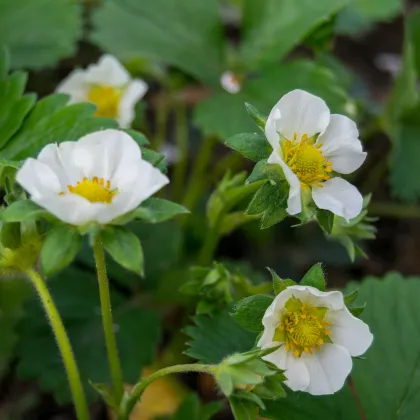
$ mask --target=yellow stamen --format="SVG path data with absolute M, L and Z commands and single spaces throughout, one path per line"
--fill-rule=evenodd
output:
M 119 105 L 121 98 L 121 90 L 107 85 L 97 86 L 92 87 L 88 94 L 88 101 L 96 105 L 97 107 L 95 114 L 97 116 L 113 118 L 117 118 L 118 116 Z
M 117 189 L 111 190 L 111 184 L 109 180 L 105 181 L 103 178 L 99 178 L 95 176 L 90 181 L 88 178 L 84 177 L 82 181 L 78 182 L 75 186 L 69 185 L 67 187 L 69 192 L 75 194 L 79 195 L 93 203 L 101 202 L 99 203 L 111 203 L 113 198 L 117 193 Z M 62 191 L 59 195 L 66 195 Z
M 300 357 L 302 353 L 313 354 L 314 349 L 318 351 L 325 342 L 332 342 L 329 338 L 330 332 L 326 327 L 331 324 L 323 319 L 327 312 L 327 308 L 320 307 L 316 307 L 306 304 L 298 304 L 301 302 L 294 297 L 289 299 L 285 306 L 290 310 L 285 313 L 281 322 L 276 329 L 281 332 L 285 342 L 285 349 L 287 352 L 291 351 L 295 357 Z
M 306 134 L 302 135 L 300 140 L 297 140 L 297 133 L 294 133 L 293 140 L 285 140 L 282 146 L 283 153 L 283 157 L 288 166 L 293 170 L 300 181 L 302 185 L 317 186 L 322 186 L 322 181 L 328 181 L 331 177 L 329 174 L 334 170 L 331 167 L 332 163 L 323 156 L 321 148 L 323 144 L 314 144 L 314 140 Z

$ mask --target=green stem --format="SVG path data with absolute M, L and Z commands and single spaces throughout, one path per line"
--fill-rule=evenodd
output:
M 199 259 L 198 260 L 200 265 L 205 266 L 211 264 L 213 257 L 215 251 L 219 242 L 220 237 L 219 230 L 219 226 L 215 226 L 214 228 L 209 229 L 199 255 Z
M 118 418 L 120 420 L 127 420 L 135 405 L 148 385 L 149 385 L 154 381 L 168 374 L 186 372 L 201 372 L 211 374 L 214 372 L 214 366 L 203 364 L 182 364 L 164 368 L 153 373 L 139 382 L 138 384 L 134 386 L 130 393 L 122 402 L 120 408 L 120 414 Z
M 76 411 L 78 420 L 87 420 L 90 418 L 87 404 L 80 376 L 68 336 L 60 316 L 49 291 L 41 276 L 31 268 L 26 270 L 26 274 L 32 283 L 38 294 L 43 305 L 57 342 L 58 347 L 62 357 L 66 371 Z
M 192 212 L 194 209 L 200 197 L 203 193 L 203 187 L 206 183 L 206 179 L 210 179 L 205 174 L 206 169 L 211 158 L 213 149 L 217 141 L 215 137 L 210 136 L 205 138 L 202 142 L 190 177 L 190 181 L 182 204 Z
M 124 391 L 122 373 L 113 325 L 113 321 L 110 296 L 108 279 L 107 277 L 105 259 L 101 236 L 98 233 L 93 249 L 97 272 L 100 296 L 101 307 L 103 326 L 108 357 L 115 396 L 116 400 L 119 404 L 123 396 Z
M 178 103 L 175 109 L 176 123 L 176 143 L 180 158 L 176 164 L 174 169 L 173 180 L 173 196 L 175 200 L 179 200 L 182 195 L 182 191 L 184 187 L 184 183 L 187 170 L 188 158 L 188 129 L 187 110 L 185 104 Z

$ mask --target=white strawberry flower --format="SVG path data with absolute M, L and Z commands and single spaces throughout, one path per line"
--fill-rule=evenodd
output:
M 366 154 L 363 150 L 356 124 L 350 119 L 343 115 L 331 114 L 325 102 L 320 98 L 302 90 L 294 90 L 283 96 L 271 111 L 265 126 L 265 134 L 273 149 L 267 163 L 280 165 L 290 186 L 287 212 L 292 215 L 299 214 L 302 210 L 301 190 L 311 191 L 313 200 L 318 208 L 328 210 L 339 216 L 349 220 L 357 216 L 362 210 L 363 200 L 362 196 L 355 186 L 334 174 L 347 174 L 351 173 L 360 167 L 366 158 Z
M 17 174 L 16 180 L 30 195 L 30 199 L 63 221 L 73 225 L 83 225 L 90 222 L 105 224 L 134 209 L 169 182 L 168 178 L 151 164 L 142 158 L 141 150 L 137 143 L 125 132 L 109 129 L 89 134 L 74 142 L 67 141 L 59 144 L 50 144 L 43 148 L 36 159 L 28 158 Z
M 352 315 L 346 307 L 342 293 L 337 291 L 323 292 L 313 287 L 296 285 L 289 287 L 276 296 L 263 318 L 264 331 L 257 345 L 263 349 L 280 345 L 279 349 L 263 358 L 284 371 L 287 378 L 286 385 L 294 391 L 304 391 L 314 395 L 332 394 L 341 389 L 352 368 L 352 357 L 362 355 L 370 346 L 373 340 L 373 336 L 365 323 Z
M 130 75 L 117 59 L 110 55 L 103 55 L 97 63 L 89 66 L 85 70 L 81 69 L 77 69 L 70 73 L 59 85 L 55 91 L 70 95 L 70 103 L 85 102 L 91 102 L 97 106 L 96 116 L 113 118 L 118 121 L 119 125 L 123 128 L 129 128 L 135 116 L 135 105 L 145 94 L 148 87 L 146 83 L 139 79 L 132 79 Z

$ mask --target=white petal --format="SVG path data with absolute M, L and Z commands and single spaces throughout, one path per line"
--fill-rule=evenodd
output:
M 56 88 L 56 92 L 68 94 L 70 97 L 70 103 L 86 101 L 88 96 L 89 86 L 85 79 L 85 71 L 80 69 L 76 69 L 67 76 Z
M 359 134 L 356 124 L 350 119 L 342 115 L 333 114 L 330 118 L 330 122 L 326 130 L 318 138 L 317 143 L 322 145 L 321 149 L 324 156 L 328 158 L 332 163 L 332 168 L 339 173 L 348 174 L 359 168 L 363 163 L 367 155 L 363 150 L 361 142 L 358 138 Z
M 91 221 L 97 221 L 95 215 L 97 212 L 96 203 L 91 203 L 79 195 L 70 193 L 63 196 L 57 195 L 46 195 L 32 198 L 32 200 L 40 206 L 44 208 L 61 220 L 72 225 L 83 225 Z
M 135 116 L 135 106 L 138 101 L 144 96 L 147 91 L 148 87 L 144 81 L 137 79 L 135 79 L 128 85 L 120 102 L 119 107 L 119 115 L 118 119 L 119 125 L 123 128 L 129 128 Z
M 320 98 L 302 90 L 294 90 L 283 96 L 272 110 L 268 118 L 266 126 L 266 135 L 270 142 L 270 138 L 274 139 L 274 130 L 290 140 L 294 138 L 295 132 L 299 140 L 305 134 L 309 137 L 322 132 L 327 128 L 330 117 L 330 112 L 325 102 Z
M 313 395 L 318 395 L 333 394 L 342 388 L 348 375 L 351 371 L 352 367 L 352 359 L 347 349 L 335 344 L 324 344 L 319 351 L 315 351 L 311 354 L 302 353 L 301 359 L 305 364 L 310 376 L 310 383 L 306 391 Z
M 37 197 L 56 193 L 57 194 L 62 191 L 59 179 L 52 169 L 46 164 L 32 158 L 28 158 L 25 162 L 20 170 L 17 172 L 16 177 L 17 182 L 33 197 Z
M 129 74 L 117 59 L 110 55 L 103 55 L 100 59 L 97 64 L 90 65 L 85 72 L 85 79 L 89 84 L 105 85 L 119 87 L 128 83 L 131 79 Z
M 77 142 L 77 146 L 72 157 L 74 164 L 83 168 L 83 176 L 90 178 L 95 176 L 102 177 L 107 180 L 111 180 L 112 187 L 119 187 L 118 177 L 121 172 L 126 172 L 128 167 L 141 161 L 141 149 L 132 137 L 122 131 L 113 129 L 108 129 L 89 134 L 83 137 Z
M 352 315 L 347 308 L 343 308 L 342 310 L 329 312 L 326 319 L 334 325 L 331 328 L 331 338 L 333 342 L 346 348 L 350 352 L 351 356 L 361 356 L 369 348 L 373 340 L 373 336 L 369 329 L 368 325 L 361 320 Z
M 271 112 L 267 119 L 265 127 L 265 134 L 269 143 L 272 147 L 275 152 L 280 152 L 280 136 L 277 130 L 277 124 L 280 118 L 281 118 L 281 114 L 279 109 L 275 107 Z
M 288 379 L 284 382 L 288 387 L 294 391 L 305 391 L 309 385 L 310 381 L 310 376 L 307 368 L 302 358 L 293 356 L 293 352 L 286 352 L 285 347 L 284 346 L 262 358 L 276 365 L 280 369 L 286 370 L 285 375 Z
M 278 152 L 273 151 L 268 160 L 268 163 L 273 164 L 278 164 L 282 167 L 284 175 L 290 186 L 288 201 L 288 205 L 287 212 L 292 215 L 300 213 L 302 209 L 301 198 L 301 185 L 299 179 L 289 167 L 281 158 Z
M 349 220 L 357 216 L 361 212 L 363 205 L 363 198 L 357 188 L 342 178 L 335 177 L 322 184 L 323 188 L 314 186 L 312 188 L 312 196 L 314 201 L 318 208 L 329 210 L 335 214 Z

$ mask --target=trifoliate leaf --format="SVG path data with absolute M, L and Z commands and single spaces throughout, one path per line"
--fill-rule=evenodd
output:
M 72 0 L 20 0 L 18 4 L 5 0 L 0 0 L 0 44 L 7 45 L 10 50 L 12 66 L 16 68 L 28 67 L 35 69 L 54 65 L 60 59 L 72 55 L 75 50 L 82 31 L 81 5 Z
M 266 402 L 267 409 L 261 415 L 267 418 L 277 420 L 309 420 L 328 419 L 359 420 L 363 411 L 365 419 L 398 420 L 415 420 L 420 409 L 418 394 L 420 386 L 420 364 L 419 359 L 420 337 L 420 313 L 418 309 L 418 297 L 420 293 L 420 277 L 403 278 L 399 273 L 391 273 L 382 278 L 367 277 L 362 283 L 348 285 L 349 291 L 358 286 L 360 299 L 367 302 L 366 308 L 361 317 L 369 326 L 374 336 L 373 343 L 364 356 L 364 360 L 354 360 L 350 386 L 346 385 L 342 390 L 333 395 L 323 396 L 314 396 L 304 393 L 289 393 L 288 397 L 278 402 Z M 354 396 L 356 391 L 359 403 L 355 404 Z
M 333 72 L 325 67 L 314 62 L 306 60 L 297 60 L 286 64 L 277 65 L 266 68 L 256 77 L 245 82 L 242 91 L 235 95 L 220 91 L 216 91 L 212 96 L 198 104 L 195 110 L 195 122 L 207 135 L 216 135 L 225 140 L 239 133 L 255 131 L 255 124 L 247 113 L 243 103 L 247 102 L 258 108 L 263 115 L 267 115 L 283 95 L 294 89 L 303 89 L 324 99 L 333 113 L 347 114 L 346 107 L 349 99 Z
M 96 274 L 74 269 L 68 269 L 49 281 L 48 286 L 61 315 L 72 345 L 81 375 L 85 391 L 90 401 L 97 400 L 99 396 L 89 383 L 89 379 L 93 383 L 111 384 L 104 340 Z M 19 341 L 16 348 L 16 353 L 19 361 L 17 370 L 20 377 L 30 379 L 36 379 L 42 390 L 52 392 L 56 400 L 62 404 L 71 402 L 71 397 L 63 364 L 52 332 L 38 299 L 34 297 L 25 307 L 25 316 L 19 324 Z M 155 357 L 157 344 L 160 336 L 160 322 L 155 312 L 141 308 L 126 300 L 123 296 L 111 289 L 111 295 L 117 343 L 123 371 L 124 380 L 128 383 L 136 383 L 142 368 L 150 364 Z
M 257 162 L 263 159 L 267 159 L 270 155 L 272 151 L 272 149 L 266 138 L 264 134 L 250 133 L 244 133 L 242 134 L 238 134 L 228 139 L 225 143 L 227 146 L 233 149 L 245 157 L 253 161 Z
M 324 292 L 326 285 L 325 275 L 322 268 L 322 263 L 318 263 L 313 265 L 304 276 L 300 282 L 301 285 L 311 286 L 316 288 Z
M 349 0 L 319 0 L 315 2 L 311 0 L 300 0 L 298 3 L 292 0 L 281 1 L 275 0 L 260 0 L 256 2 L 252 0 L 245 0 L 243 21 L 241 53 L 242 58 L 250 67 L 261 67 L 270 63 L 277 62 L 289 52 L 310 31 L 346 5 Z
M 56 227 L 49 233 L 44 242 L 41 251 L 41 261 L 44 273 L 48 277 L 62 269 L 71 263 L 76 256 L 80 248 L 82 240 L 78 230 L 74 227 L 67 225 L 62 225 Z
M 191 338 L 188 341 L 189 348 L 187 349 L 186 354 L 202 363 L 218 363 L 227 356 L 239 352 L 244 352 L 250 350 L 253 346 L 257 335 L 244 329 L 232 319 L 227 311 L 221 311 L 210 316 L 204 315 L 194 317 L 193 320 L 195 325 L 189 326 L 185 329 L 186 334 Z
M 98 9 L 93 18 L 95 30 L 92 37 L 94 42 L 123 60 L 131 60 L 136 58 L 143 57 L 172 65 L 181 69 L 206 83 L 215 84 L 219 82 L 220 76 L 224 70 L 222 62 L 223 56 L 222 51 L 223 43 L 221 23 L 219 17 L 218 4 L 217 0 L 180 0 L 175 3 L 171 0 L 142 1 L 130 0 L 123 1 L 113 0 L 105 3 L 102 7 Z M 120 31 L 123 26 L 125 31 Z
M 108 227 L 104 229 L 102 236 L 104 248 L 116 262 L 125 268 L 140 275 L 144 275 L 144 269 L 143 267 L 144 263 L 143 250 L 139 238 L 132 232 L 121 227 Z
M 246 329 L 252 331 L 259 332 L 263 330 L 262 319 L 268 307 L 273 302 L 273 297 L 266 295 L 253 295 L 245 298 L 235 303 L 231 316 L 235 319 L 236 322 Z

